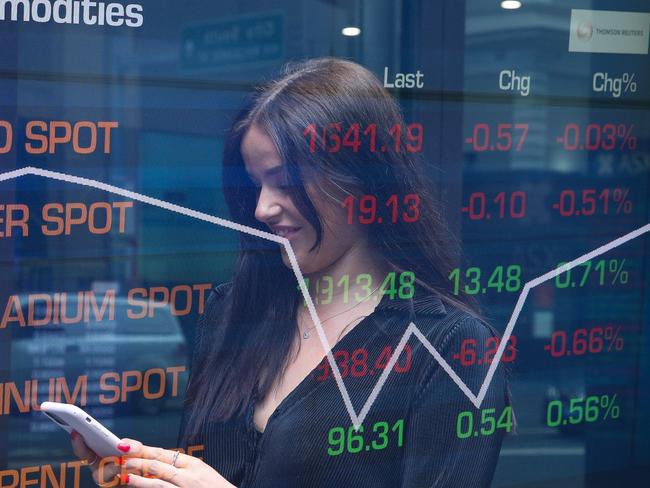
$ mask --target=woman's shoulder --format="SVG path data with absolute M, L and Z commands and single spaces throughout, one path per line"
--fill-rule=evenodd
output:
M 199 317 L 197 323 L 194 346 L 195 357 L 202 355 L 204 345 L 214 343 L 217 335 L 223 332 L 223 320 L 229 298 L 229 294 L 232 287 L 232 281 L 214 284 L 206 300 L 203 312 Z

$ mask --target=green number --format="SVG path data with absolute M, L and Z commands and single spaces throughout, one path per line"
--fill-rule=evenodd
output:
M 384 441 L 380 444 L 373 440 L 371 444 L 372 445 L 372 449 L 376 450 L 380 450 L 386 448 L 388 444 L 388 435 L 387 435 L 389 428 L 389 424 L 386 422 L 378 422 L 373 425 L 373 432 L 377 433 L 379 437 Z M 382 428 L 382 432 L 378 432 L 378 428 Z
M 560 425 L 562 421 L 562 402 L 559 400 L 554 400 L 549 403 L 547 409 L 547 425 L 550 427 L 556 427 Z M 554 415 L 555 419 L 552 419 Z M 554 409 L 555 411 L 555 416 L 554 413 Z
M 398 428 L 398 447 L 402 447 L 403 445 L 403 439 L 404 421 L 403 419 L 399 419 L 393 426 L 391 430 L 394 431 Z
M 582 287 L 584 286 L 587 280 L 592 266 L 592 262 L 590 260 L 583 263 L 582 262 L 582 266 L 586 266 L 586 269 L 580 282 L 579 286 Z
M 602 260 L 598 260 L 596 267 L 595 265 L 595 270 L 599 271 L 599 284 L 600 286 L 604 285 L 605 271 L 605 260 L 600 259 Z
M 320 304 L 324 305 L 332 302 L 333 294 L 333 280 L 332 276 L 326 275 L 322 277 L 322 280 L 326 285 L 320 289 L 320 293 L 325 295 L 327 298 L 320 300 Z
M 368 298 L 373 291 L 371 286 L 372 284 L 372 275 L 365 273 L 359 274 L 356 278 L 356 284 L 360 284 L 360 280 L 365 280 L 366 284 L 362 285 L 362 289 L 366 292 L 365 296 L 359 296 L 357 292 L 355 292 L 355 301 L 359 302 L 364 300 Z
M 469 295 L 478 294 L 481 290 L 481 286 L 480 282 L 481 272 L 480 268 L 475 267 L 471 267 L 466 270 L 466 278 L 470 280 L 475 286 L 474 288 L 469 288 L 465 284 L 465 293 Z M 474 278 L 470 278 L 470 274 L 474 274 Z
M 345 449 L 345 430 L 341 427 L 335 427 L 330 429 L 328 433 L 328 441 L 330 446 L 340 446 L 336 449 L 332 449 L 332 447 L 328 447 L 328 454 L 331 456 L 335 456 L 339 455 L 343 453 Z
M 572 424 L 577 424 L 582 422 L 584 410 L 581 404 L 584 400 L 583 398 L 574 398 L 570 400 L 569 413 L 569 422 Z M 572 416 L 575 413 L 577 413 L 577 417 Z
M 381 285 L 379 290 L 381 295 L 388 294 L 390 299 L 394 299 L 396 292 L 397 292 L 395 282 L 395 272 L 389 272 Z
M 586 401 L 585 416 L 585 420 L 588 422 L 593 422 L 597 420 L 599 415 L 599 411 L 600 399 L 598 396 L 589 396 Z
M 363 436 L 355 432 L 354 426 L 350 426 L 348 430 L 347 441 L 347 448 L 348 452 L 352 453 L 356 453 L 360 452 L 363 448 Z M 363 427 L 362 424 L 359 428 L 358 432 L 363 432 Z
M 450 274 L 449 273 L 448 279 L 453 282 L 453 294 L 457 296 L 460 292 L 460 269 L 458 268 L 454 268 Z
M 457 437 L 461 439 L 469 438 L 473 433 L 473 415 L 471 411 L 463 411 L 458 414 L 457 421 Z M 462 426 L 464 417 L 467 419 L 467 427 L 464 432 Z
M 488 288 L 497 288 L 497 292 L 501 292 L 504 286 L 503 279 L 503 266 L 497 266 L 492 274 L 489 279 L 487 285 Z
M 555 283 L 557 288 L 566 288 L 570 286 L 571 282 L 571 270 L 569 270 L 560 274 L 555 277 Z M 565 262 L 559 262 L 558 268 L 567 263 Z
M 495 429 L 495 423 L 496 425 L 495 419 L 493 415 L 497 409 L 494 408 L 489 408 L 481 410 L 481 422 L 483 426 L 488 422 L 489 428 L 487 429 L 481 428 L 481 435 L 490 435 L 494 433 Z
M 415 292 L 413 284 L 415 280 L 415 273 L 411 271 L 407 271 L 400 274 L 399 278 L 400 284 L 398 292 L 399 299 L 409 299 L 413 297 Z
M 341 278 L 336 284 L 337 288 L 341 287 L 343 284 L 343 293 L 344 303 L 348 303 L 349 299 L 349 276 L 348 274 L 344 274 Z
M 504 409 L 497 422 L 497 428 L 501 429 L 505 428 L 506 432 L 510 432 L 512 428 L 513 424 L 512 417 L 512 407 L 507 405 Z
M 506 282 L 505 286 L 507 291 L 512 292 L 518 291 L 521 286 L 521 266 L 517 265 L 510 265 L 506 270 Z M 512 270 L 515 273 L 511 273 Z
M 303 280 L 308 291 L 309 293 L 309 278 L 304 278 Z M 300 284 L 297 284 L 297 288 L 300 293 L 302 294 L 302 290 Z M 303 295 L 303 301 L 305 306 L 307 306 L 307 301 L 305 297 Z

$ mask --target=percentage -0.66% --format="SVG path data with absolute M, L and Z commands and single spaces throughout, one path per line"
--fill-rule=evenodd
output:
M 567 403 L 560 400 L 553 400 L 548 403 L 546 424 L 550 427 L 555 427 L 595 422 L 600 419 L 604 421 L 609 419 L 614 420 L 620 418 L 620 407 L 617 402 L 617 394 L 611 395 L 596 395 L 578 398 L 571 398 Z
M 544 346 L 544 350 L 548 352 L 553 358 L 557 358 L 573 356 L 582 356 L 588 354 L 592 355 L 604 353 L 619 352 L 623 350 L 625 342 L 621 334 L 621 326 L 605 325 L 588 328 L 581 328 L 575 329 L 572 333 L 564 330 L 557 330 L 552 333 L 550 342 Z

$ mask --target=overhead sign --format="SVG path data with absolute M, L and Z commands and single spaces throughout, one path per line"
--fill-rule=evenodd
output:
M 277 60 L 282 59 L 284 52 L 284 21 L 282 13 L 265 13 L 246 16 L 239 16 L 185 28 L 182 34 L 182 66 L 187 69 L 216 68 L 223 68 L 230 69 L 234 66 L 243 64 Z
M 572 9 L 571 14 L 569 45 L 569 51 L 574 52 L 605 53 L 634 54 L 648 54 L 648 49 L 650 34 L 650 13 L 613 11 L 604 11 L 577 9 Z

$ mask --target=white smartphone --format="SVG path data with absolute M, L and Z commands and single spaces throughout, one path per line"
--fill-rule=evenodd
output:
M 80 408 L 74 405 L 54 402 L 44 402 L 39 406 L 42 412 L 55 423 L 69 433 L 75 431 L 82 436 L 86 445 L 101 457 L 116 456 L 121 456 L 124 454 L 116 448 L 120 439 L 107 429 L 100 423 Z

